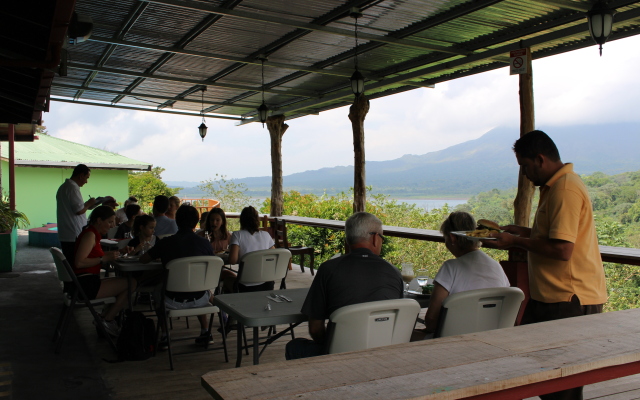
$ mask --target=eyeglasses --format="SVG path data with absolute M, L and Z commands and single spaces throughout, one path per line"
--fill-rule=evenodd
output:
M 370 235 L 377 235 L 381 238 L 382 242 L 382 243 L 386 243 L 386 238 L 381 234 L 377 232 L 369 232 Z

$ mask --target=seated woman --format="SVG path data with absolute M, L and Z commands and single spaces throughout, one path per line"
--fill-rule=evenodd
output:
M 254 207 L 250 206 L 244 208 L 240 215 L 240 224 L 241 230 L 233 232 L 230 242 L 229 264 L 237 264 L 244 254 L 259 250 L 264 250 L 274 248 L 275 244 L 272 237 L 267 232 L 259 230 L 259 216 Z M 248 285 L 239 284 L 239 290 L 242 292 L 273 290 L 274 286 L 274 281 L 259 283 Z
M 129 255 L 140 255 L 154 246 L 159 239 L 154 235 L 156 223 L 154 217 L 150 215 L 140 215 L 135 218 L 132 229 L 133 239 L 130 240 L 127 247 Z
M 225 212 L 220 208 L 213 208 L 207 215 L 201 231 L 196 233 L 205 238 L 207 234 L 215 254 L 223 259 L 227 264 L 229 257 L 226 251 L 229 246 L 231 235 L 227 229 L 227 224 Z M 220 279 L 223 283 L 225 292 L 231 292 L 236 275 L 234 272 L 228 269 L 223 269 L 221 273 Z
M 125 213 L 128 220 L 119 225 L 114 238 L 117 239 L 123 239 L 127 238 L 127 234 L 131 234 L 131 231 L 136 217 L 141 215 L 141 207 L 136 204 L 129 204 L 125 209 Z
M 116 297 L 116 302 L 111 305 L 102 316 L 102 323 L 108 334 L 116 336 L 120 333 L 117 323 L 114 319 L 119 312 L 126 306 L 128 298 L 127 290 L 128 286 L 127 279 L 123 277 L 117 277 L 100 279 L 100 268 L 119 256 L 119 251 L 104 252 L 101 247 L 100 242 L 102 238 L 115 223 L 115 212 L 110 206 L 98 206 L 91 214 L 87 226 L 78 237 L 75 244 L 75 264 L 73 268 L 79 282 L 89 299 L 109 297 Z M 135 282 L 132 283 L 131 291 L 135 290 Z
M 434 281 L 434 287 L 425 319 L 426 328 L 422 332 L 429 337 L 436 329 L 443 302 L 448 296 L 460 292 L 478 289 L 511 286 L 500 264 L 478 248 L 480 247 L 480 241 L 473 241 L 464 237 L 452 234 L 453 231 L 470 231 L 476 228 L 475 220 L 471 215 L 465 212 L 454 212 L 441 224 L 440 231 L 444 237 L 446 247 L 456 258 L 444 262 L 437 274 Z M 420 335 L 416 333 L 413 338 L 418 340 Z

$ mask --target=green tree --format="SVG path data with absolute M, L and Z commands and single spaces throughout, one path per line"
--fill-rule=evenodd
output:
M 211 180 L 202 181 L 198 188 L 220 202 L 220 207 L 224 209 L 227 212 L 239 212 L 245 207 L 252 204 L 252 199 L 246 194 L 247 188 L 243 182 L 239 184 L 234 182 L 233 179 L 229 179 L 224 175 L 215 174 L 215 179 Z
M 139 172 L 129 172 L 128 179 L 129 194 L 136 197 L 144 212 L 150 213 L 154 198 L 159 195 L 172 196 L 178 193 L 183 188 L 170 188 L 162 180 L 161 175 L 166 169 L 159 167 L 154 167 L 151 171 Z

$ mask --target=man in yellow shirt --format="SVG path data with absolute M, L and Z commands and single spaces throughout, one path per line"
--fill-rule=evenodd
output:
M 529 284 L 531 297 L 523 315 L 522 324 L 541 322 L 602 312 L 602 308 L 607 299 L 604 271 L 599 250 L 591 203 L 586 186 L 573 171 L 573 164 L 562 162 L 554 142 L 543 131 L 531 131 L 515 142 L 513 149 L 519 164 L 527 178 L 540 188 L 540 199 L 532 228 L 513 225 L 501 227 L 506 233 L 498 233 L 491 235 L 498 239 L 492 243 L 484 242 L 489 247 L 503 248 L 518 247 L 528 251 Z M 543 400 L 570 399 L 582 399 L 582 387 L 540 396 Z

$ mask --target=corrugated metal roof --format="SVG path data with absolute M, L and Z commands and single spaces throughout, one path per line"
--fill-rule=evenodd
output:
M 147 170 L 151 169 L 151 164 L 129 158 L 118 154 L 46 135 L 39 135 L 37 140 L 33 142 L 15 142 L 15 155 L 16 165 L 23 166 L 73 167 L 82 162 L 91 168 L 138 170 Z M 8 146 L 1 147 L 1 158 L 6 161 L 8 157 Z
M 524 46 L 532 49 L 534 59 L 589 46 L 595 46 L 588 32 L 585 13 L 594 4 L 592 0 L 207 0 L 76 0 L 76 10 L 91 17 L 96 27 L 89 41 L 68 47 L 68 76 L 55 78 L 51 92 L 52 99 L 125 107 L 148 107 L 168 112 L 200 113 L 200 88 L 206 85 L 205 103 L 206 115 L 237 119 L 243 123 L 253 121 L 262 96 L 260 56 L 267 56 L 264 73 L 267 104 L 273 112 L 292 118 L 349 104 L 353 99 L 348 79 L 354 68 L 354 55 L 358 52 L 358 64 L 367 79 L 366 94 L 373 98 L 392 94 L 506 66 L 509 52 Z M 640 33 L 640 0 L 608 0 L 607 5 L 618 10 L 610 41 Z M 349 11 L 354 5 L 362 10 L 357 48 Z

